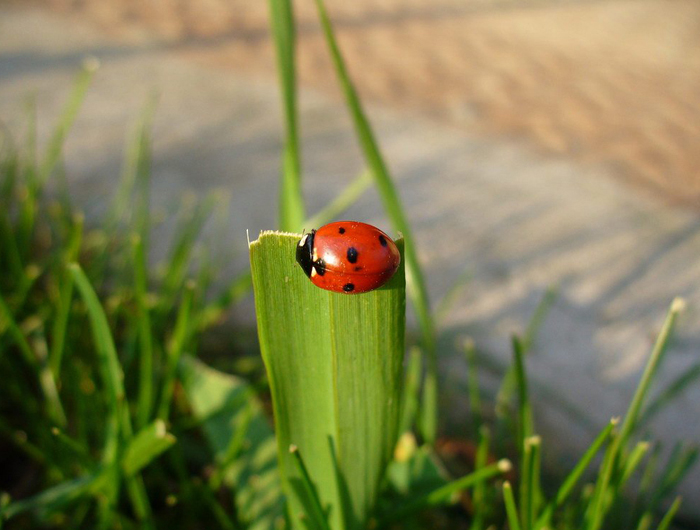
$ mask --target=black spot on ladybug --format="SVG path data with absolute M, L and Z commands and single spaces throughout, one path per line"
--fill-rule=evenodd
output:
M 341 227 L 339 229 L 339 233 L 342 234 L 346 233 L 345 232 L 345 228 Z
M 351 292 L 353 291 L 355 287 L 354 284 L 350 283 L 343 285 L 343 291 L 347 292 Z
M 378 235 L 380 236 L 378 238 L 380 243 L 383 247 L 387 247 L 388 243 L 386 239 L 383 235 Z
M 317 273 L 321 276 L 325 275 L 326 269 L 326 265 L 324 260 L 323 259 L 319 259 L 313 263 L 314 267 Z
M 363 269 L 362 268 L 361 266 L 355 266 L 354 269 L 355 271 L 359 271 Z
M 351 263 L 356 263 L 358 258 L 358 252 L 354 247 L 350 247 L 347 251 L 347 260 Z

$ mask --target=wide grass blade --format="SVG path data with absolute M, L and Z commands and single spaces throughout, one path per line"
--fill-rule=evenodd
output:
M 299 235 L 264 232 L 250 247 L 250 253 L 260 345 L 270 384 L 277 431 L 278 451 L 283 484 L 289 497 L 293 524 L 299 525 L 297 515 L 311 509 L 312 499 L 299 495 L 290 483 L 299 478 L 290 460 L 289 446 L 295 444 L 306 456 L 306 465 L 316 485 L 323 505 L 330 507 L 330 524 L 333 529 L 353 529 L 362 527 L 377 498 L 379 483 L 396 444 L 400 411 L 405 322 L 405 287 L 403 265 L 386 285 L 369 293 L 346 295 L 322 290 L 312 284 L 294 260 Z M 396 243 L 403 251 L 403 242 L 400 238 Z
M 428 355 L 428 369 L 424 389 L 424 397 L 422 405 L 422 428 L 424 436 L 430 441 L 434 440 L 437 428 L 437 369 L 436 334 L 435 327 L 430 309 L 426 285 L 419 264 L 413 235 L 395 186 L 352 82 L 335 37 L 323 0 L 315 0 L 321 24 L 331 55 L 332 60 L 352 118 L 360 145 L 384 205 L 385 210 L 395 230 L 401 233 L 405 241 L 405 256 L 406 278 L 409 295 L 413 303 L 421 330 L 426 351 Z

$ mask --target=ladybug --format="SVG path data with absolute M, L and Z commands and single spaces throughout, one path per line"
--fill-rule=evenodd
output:
M 356 294 L 373 290 L 385 284 L 395 274 L 401 259 L 397 246 L 389 236 L 374 226 L 356 221 L 340 221 L 328 224 L 303 236 L 296 247 L 296 260 L 314 285 L 330 291 L 348 294 Z

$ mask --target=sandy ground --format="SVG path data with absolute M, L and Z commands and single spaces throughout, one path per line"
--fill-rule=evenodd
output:
M 700 3 L 694 0 L 521 1 L 451 0 L 357 0 L 353 1 L 327 0 L 345 54 L 363 96 L 408 112 L 424 113 L 460 127 L 493 135 L 524 137 L 546 152 L 614 166 L 619 177 L 650 193 L 694 206 L 700 206 Z M 115 35 L 162 40 L 190 58 L 250 73 L 272 77 L 275 63 L 267 34 L 267 2 L 243 0 L 47 0 L 56 9 L 79 13 Z M 312 0 L 296 0 L 299 29 L 299 63 L 303 84 L 334 92 L 336 88 Z

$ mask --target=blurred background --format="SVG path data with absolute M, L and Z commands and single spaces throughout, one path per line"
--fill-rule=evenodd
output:
M 461 358 L 449 353 L 468 335 L 495 363 L 508 364 L 510 332 L 522 330 L 548 288 L 557 288 L 557 299 L 536 340 L 531 370 L 542 434 L 553 433 L 562 443 L 544 449 L 553 463 L 585 448 L 598 428 L 625 410 L 669 302 L 679 294 L 690 303 L 661 380 L 670 381 L 696 365 L 700 343 L 700 4 L 695 0 L 327 0 L 343 51 L 394 174 L 414 229 L 433 301 L 439 300 L 465 272 L 470 282 L 442 323 L 442 365 L 447 383 L 442 398 L 446 424 L 459 425 L 460 406 L 446 406 L 464 399 Z M 245 233 L 275 227 L 282 121 L 266 3 L 240 0 L 0 0 L 0 118 L 11 131 L 24 131 L 23 101 L 32 93 L 37 101 L 40 143 L 47 138 L 84 56 L 94 56 L 102 63 L 66 145 L 65 166 L 73 196 L 91 218 L 103 209 L 118 179 L 126 135 L 153 93 L 158 97 L 153 132 L 153 205 L 164 216 L 181 207 L 182 193 L 219 189 L 231 208 L 221 247 L 233 274 L 248 268 Z M 311 0 L 297 1 L 305 194 L 310 214 L 324 207 L 363 167 Z M 670 443 L 679 438 L 699 441 L 700 394 L 696 385 L 652 424 L 654 436 Z M 376 194 L 369 190 L 345 215 L 388 227 Z M 238 325 L 253 327 L 252 299 L 231 316 Z M 695 472 L 680 491 L 688 500 L 700 495 L 700 473 Z M 164 222 L 153 241 L 156 253 L 171 229 Z M 689 502 L 682 509 L 698 512 Z

